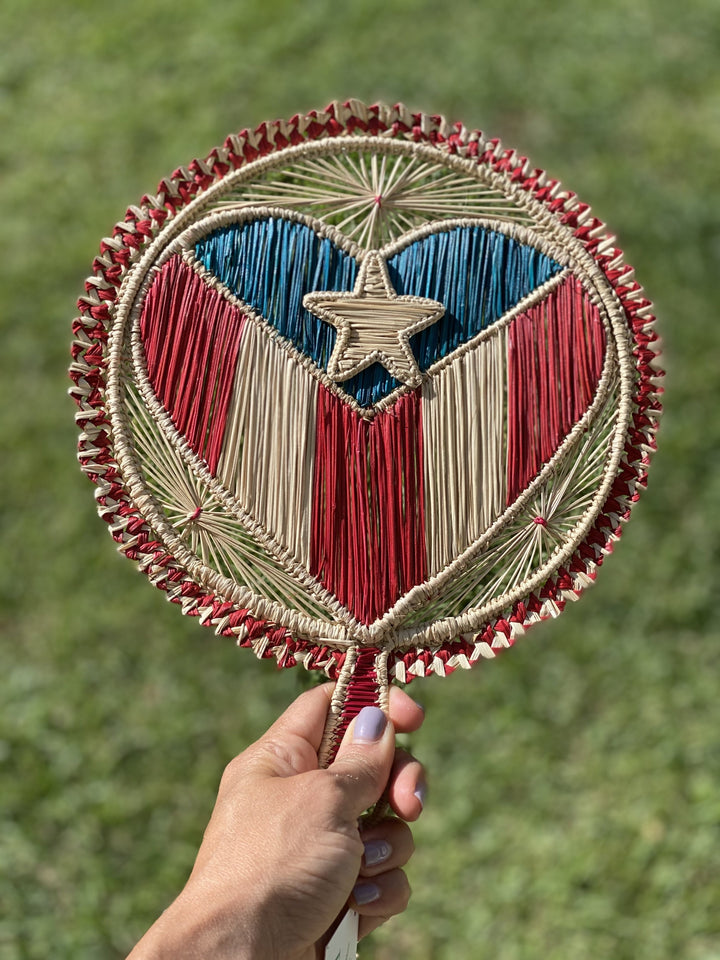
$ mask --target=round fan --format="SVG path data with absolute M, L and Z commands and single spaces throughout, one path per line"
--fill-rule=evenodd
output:
M 517 153 L 441 117 L 351 101 L 231 136 L 205 160 L 194 160 L 145 196 L 103 242 L 75 321 L 71 391 L 79 406 L 80 463 L 95 485 L 99 510 L 116 543 L 184 613 L 280 665 L 321 670 L 338 681 L 322 757 L 327 763 L 349 721 L 365 703 L 386 704 L 387 682 L 465 668 L 510 646 L 534 623 L 557 614 L 592 581 L 644 485 L 660 407 L 659 368 L 651 307 L 604 226 L 585 204 Z

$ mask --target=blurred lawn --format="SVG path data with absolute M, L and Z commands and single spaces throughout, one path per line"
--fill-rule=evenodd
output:
M 351 96 L 396 101 L 465 121 L 519 149 L 579 193 L 614 230 L 660 314 L 669 368 L 667 413 L 649 490 L 594 592 L 498 661 L 444 681 L 419 681 L 411 690 L 428 705 L 428 722 L 413 747 L 430 767 L 432 796 L 416 835 L 411 908 L 363 949 L 361 956 L 378 960 L 718 960 L 720 956 L 720 649 L 717 622 L 720 533 L 720 328 L 716 300 L 720 255 L 720 8 L 715 0 L 584 0 L 477 2 L 268 0 L 95 3 L 5 0 L 0 12 L 0 158 L 2 374 L 1 630 L 0 721 L 0 957 L 4 960 L 120 959 L 183 883 L 205 824 L 223 764 L 266 726 L 301 687 L 296 671 L 279 672 L 187 621 L 119 557 L 94 513 L 91 488 L 74 465 L 73 405 L 64 396 L 73 305 L 101 238 L 135 201 L 178 165 L 206 152 L 233 130 Z

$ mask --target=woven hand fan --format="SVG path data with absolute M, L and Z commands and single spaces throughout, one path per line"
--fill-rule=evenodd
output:
M 80 427 L 79 458 L 115 542 L 184 613 L 284 667 L 299 664 L 338 680 L 321 756 L 326 764 L 351 718 L 367 703 L 386 704 L 388 682 L 468 667 L 510 646 L 534 623 L 557 614 L 593 580 L 644 485 L 660 409 L 656 338 L 650 305 L 605 228 L 586 205 L 517 153 L 441 117 L 351 101 L 231 136 L 207 158 L 182 167 L 133 207 L 102 243 L 75 322 L 72 373 Z

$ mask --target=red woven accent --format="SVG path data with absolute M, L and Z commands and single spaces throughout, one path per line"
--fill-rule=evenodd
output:
M 508 335 L 508 453 L 507 504 L 512 503 L 555 452 L 562 440 L 586 411 L 595 393 L 601 373 L 605 350 L 605 334 L 598 313 L 577 279 L 569 278 L 545 300 L 518 317 L 510 324 Z
M 245 319 L 239 310 L 195 274 L 181 258 L 174 256 L 165 264 L 148 293 L 141 317 L 141 333 L 147 360 L 149 378 L 158 398 L 169 413 L 177 429 L 187 440 L 193 451 L 206 460 L 210 470 L 214 475 L 219 460 L 233 384 L 238 351 Z
M 345 732 L 352 721 L 365 706 L 380 706 L 380 694 L 376 669 L 376 659 L 380 651 L 373 648 L 363 648 L 359 653 L 346 692 L 341 713 L 333 734 L 333 743 L 327 761 L 328 765 L 334 759 Z
M 277 121 L 229 138 L 204 161 L 195 161 L 159 185 L 156 196 L 143 196 L 140 208 L 131 208 L 126 218 L 102 244 L 93 268 L 101 287 L 90 289 L 78 304 L 81 315 L 74 325 L 72 394 L 83 414 L 104 409 L 104 362 L 92 344 L 104 344 L 112 319 L 108 307 L 115 302 L 115 291 L 125 272 L 165 221 L 230 168 L 243 166 L 249 159 L 305 141 L 309 125 L 307 119 L 298 115 L 287 121 Z M 457 123 L 447 138 L 448 150 L 494 168 L 508 170 L 519 187 L 560 215 L 615 286 L 638 348 L 635 352 L 638 380 L 635 399 L 638 412 L 655 414 L 661 410 L 659 380 L 665 374 L 658 364 L 649 301 L 642 296 L 629 266 L 615 267 L 612 261 L 619 251 L 597 253 L 607 234 L 603 223 L 589 216 L 589 208 L 538 170 L 529 170 L 529 164 L 511 151 L 503 151 L 499 140 L 486 140 L 480 131 L 467 131 Z M 124 552 L 147 565 L 160 550 L 121 487 L 107 434 L 96 436 L 83 425 L 78 454 L 81 465 L 91 481 L 98 486 L 100 511 Z M 396 106 L 381 122 L 378 107 L 364 108 L 351 100 L 314 115 L 313 131 L 320 137 L 389 131 L 398 136 L 417 141 L 443 142 L 443 136 L 434 120 Z M 623 479 L 624 495 L 614 486 L 610 497 L 626 511 L 647 479 L 648 452 L 655 448 L 656 417 L 635 423 L 625 451 L 629 464 L 639 464 L 635 478 Z M 325 669 L 330 676 L 335 676 L 344 656 L 336 651 L 323 661 L 314 645 L 291 640 L 274 626 L 255 621 L 274 641 L 262 653 L 289 664 L 299 652 L 306 666 Z M 602 512 L 584 543 L 580 545 L 570 569 L 583 568 L 591 579 L 621 532 L 617 516 Z M 185 570 L 168 562 L 163 587 L 181 580 L 182 592 L 168 598 L 183 603 L 201 595 L 195 584 L 185 580 Z M 531 595 L 522 609 L 519 604 L 507 620 L 523 624 L 543 616 L 540 601 Z M 422 651 L 401 657 L 408 667 L 419 658 L 429 669 L 433 655 Z M 452 652 L 472 653 L 472 643 L 461 641 L 445 646 Z M 496 630 L 491 622 L 476 637 L 491 644 Z M 130 535 L 125 525 L 131 514 L 136 518 Z M 226 624 L 234 614 L 224 617 L 223 632 L 233 630 Z M 212 619 L 203 619 L 204 624 L 216 627 Z M 237 616 L 247 616 L 247 611 L 238 610 Z
M 361 623 L 368 624 L 381 617 L 398 598 L 427 577 L 424 531 L 421 400 L 419 391 L 410 392 L 371 421 L 362 418 L 334 394 L 321 386 L 318 392 L 313 517 L 310 570 Z

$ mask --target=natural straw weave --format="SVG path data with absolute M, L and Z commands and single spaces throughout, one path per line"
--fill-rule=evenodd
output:
M 530 624 L 556 615 L 591 583 L 645 484 L 659 416 L 662 373 L 650 304 L 605 227 L 576 196 L 499 142 L 436 116 L 350 101 L 232 136 L 206 158 L 180 168 L 140 202 L 102 243 L 73 328 L 72 394 L 78 404 L 80 465 L 95 485 L 98 508 L 116 543 L 183 612 L 283 666 L 299 663 L 338 678 L 337 712 L 361 663 L 382 702 L 387 679 L 450 673 L 511 645 Z M 474 289 L 485 291 L 482 305 L 471 302 Z M 465 332 L 456 336 L 450 323 L 455 316 Z

